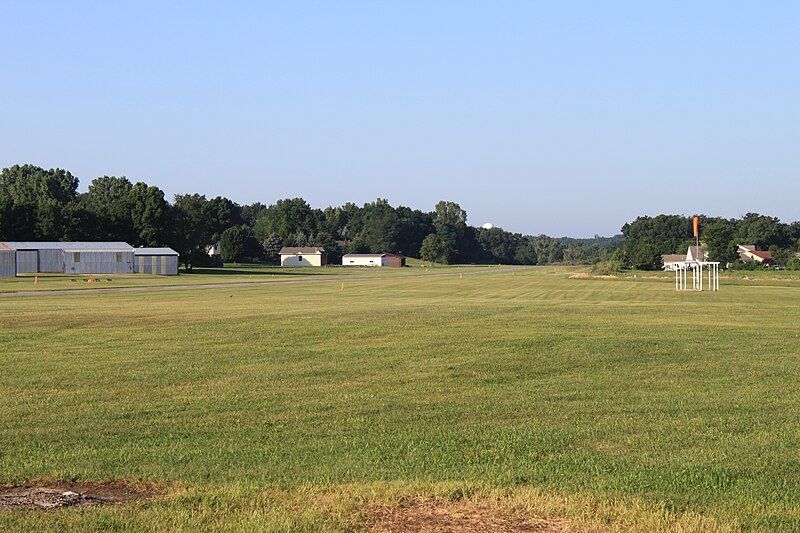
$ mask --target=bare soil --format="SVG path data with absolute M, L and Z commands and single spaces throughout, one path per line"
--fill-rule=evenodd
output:
M 116 482 L 112 483 L 66 482 L 49 484 L 17 486 L 0 486 L 0 510 L 14 509 L 31 510 L 48 510 L 69 507 L 104 505 L 122 503 L 150 498 L 157 494 L 153 491 L 135 489 L 125 484 Z
M 420 533 L 453 533 L 472 532 L 505 533 L 531 532 L 542 533 L 579 531 L 565 519 L 544 517 L 518 516 L 492 502 L 477 502 L 465 500 L 452 501 L 428 498 L 412 498 L 393 506 L 378 507 L 367 523 L 368 530 L 377 533 L 413 532 Z

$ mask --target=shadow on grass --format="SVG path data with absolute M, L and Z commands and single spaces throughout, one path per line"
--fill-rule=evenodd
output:
M 241 276 L 266 277 L 278 275 L 283 276 L 316 276 L 336 273 L 331 269 L 309 268 L 307 272 L 290 271 L 276 266 L 277 267 L 243 268 L 216 268 L 196 267 L 191 270 L 180 269 L 180 275 L 192 275 L 196 274 L 222 276 L 227 276 L 236 275 Z

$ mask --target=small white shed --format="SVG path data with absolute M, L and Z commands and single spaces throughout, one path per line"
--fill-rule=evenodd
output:
M 323 248 L 319 247 L 284 247 L 279 251 L 281 266 L 289 267 L 305 267 L 314 266 L 318 267 L 323 266 L 327 263 L 327 255 Z

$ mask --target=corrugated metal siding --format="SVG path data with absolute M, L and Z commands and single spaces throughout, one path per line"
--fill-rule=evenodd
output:
M 38 251 L 34 250 L 22 250 L 17 252 L 17 273 L 38 273 Z
M 90 252 L 74 252 L 68 251 L 64 253 L 64 259 L 65 273 L 70 274 L 118 274 L 133 273 L 133 252 L 96 251 Z
M 140 255 L 135 258 L 134 268 L 135 272 L 140 273 L 162 275 L 178 275 L 178 257 L 170 255 L 161 256 L 153 255 L 144 256 Z
M 0 277 L 12 277 L 16 276 L 16 252 L 14 251 L 0 250 Z
M 62 250 L 46 249 L 41 249 L 38 251 L 39 257 L 38 271 L 44 273 L 64 273 L 64 266 L 63 257 L 64 253 Z
M 178 275 L 178 266 L 179 256 L 164 256 L 164 269 L 161 274 L 168 275 Z

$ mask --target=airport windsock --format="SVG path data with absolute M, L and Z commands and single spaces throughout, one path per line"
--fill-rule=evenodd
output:
M 698 216 L 694 216 L 693 221 L 693 235 L 695 238 L 699 237 L 699 218 Z

